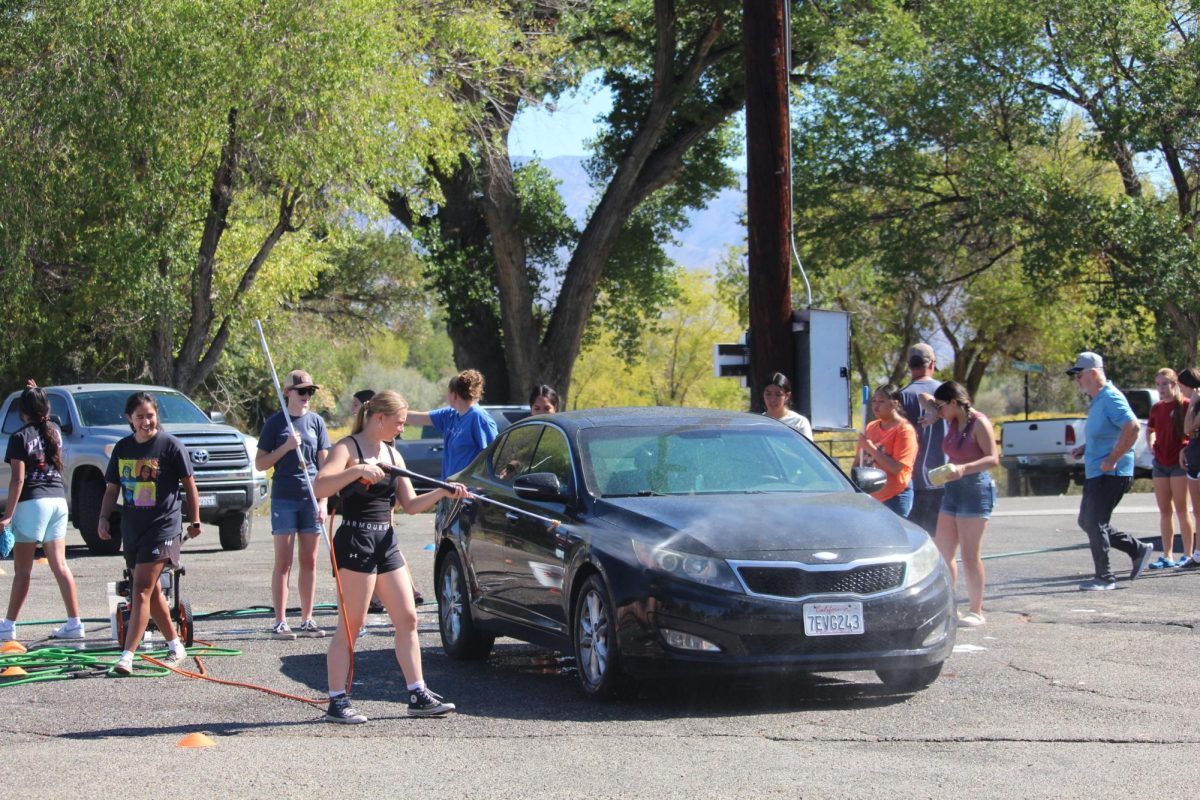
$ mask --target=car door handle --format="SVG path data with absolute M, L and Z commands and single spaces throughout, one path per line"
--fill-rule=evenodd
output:
M 510 512 L 506 512 L 505 517 L 508 521 L 512 523 L 516 523 L 520 519 L 520 515 L 514 512 L 508 511 Z
M 441 452 L 444 448 L 440 446 L 431 446 L 429 449 L 430 452 Z

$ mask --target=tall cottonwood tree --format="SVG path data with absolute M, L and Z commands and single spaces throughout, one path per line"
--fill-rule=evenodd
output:
M 551 68 L 501 88 L 506 91 L 462 89 L 468 100 L 472 91 L 486 98 L 476 119 L 473 158 L 454 171 L 438 176 L 448 203 L 421 215 L 397 192 L 389 196 L 389 206 L 405 224 L 435 230 L 441 252 L 435 282 L 459 290 L 442 292 L 463 325 L 450 327 L 460 358 L 486 342 L 487 353 L 475 349 L 476 366 L 503 367 L 503 399 L 520 400 L 533 382 L 549 382 L 562 389 L 569 386 L 573 365 L 594 317 L 633 335 L 637 319 L 653 318 L 655 305 L 669 296 L 662 279 L 667 263 L 658 247 L 682 221 L 683 209 L 700 205 L 733 178 L 723 160 L 730 152 L 729 119 L 743 104 L 739 2 L 716 0 L 680 4 L 667 0 L 581 3 L 538 19 L 536 26 L 514 6 L 508 10 L 517 30 L 552 27 L 573 44 L 568 69 Z M 508 129 L 520 103 L 563 88 L 575 74 L 596 69 L 615 100 L 589 165 L 599 196 L 583 227 L 574 236 L 555 296 L 540 299 L 527 238 L 529 209 L 519 191 L 507 149 Z M 470 286 L 444 280 L 454 272 L 466 276 L 465 263 L 479 264 Z M 493 285 L 483 298 L 478 291 L 489 279 Z

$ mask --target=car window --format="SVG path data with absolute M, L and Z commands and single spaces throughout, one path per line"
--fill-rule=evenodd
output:
M 562 431 L 552 426 L 546 426 L 539 441 L 531 463 L 527 471 L 533 473 L 549 472 L 557 475 L 561 487 L 568 488 L 573 486 L 573 471 L 569 444 Z
M 128 422 L 124 413 L 125 405 L 132 392 L 123 390 L 111 390 L 76 393 L 75 400 L 83 427 L 108 426 L 127 426 Z M 176 392 L 150 392 L 156 398 L 160 422 L 167 423 L 211 424 L 211 419 L 186 397 Z
M 852 490 L 851 485 L 810 442 L 784 427 L 777 431 L 766 425 L 752 428 L 644 427 L 609 427 L 581 431 L 581 453 L 585 477 L 590 490 L 604 496 L 747 492 L 822 492 Z
M 0 433 L 12 435 L 25 424 L 21 419 L 19 412 L 19 394 L 13 401 L 6 413 Z M 51 415 L 57 416 L 61 425 L 66 425 L 70 423 L 70 418 L 65 398 L 56 394 L 48 394 L 51 407 Z
M 493 450 L 491 468 L 496 479 L 510 485 L 515 477 L 527 472 L 544 426 L 538 425 L 528 425 L 512 430 L 505 438 L 502 445 Z

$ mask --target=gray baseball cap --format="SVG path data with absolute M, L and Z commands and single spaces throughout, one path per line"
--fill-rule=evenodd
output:
M 1085 370 L 1090 369 L 1104 369 L 1103 358 L 1095 352 L 1085 351 L 1079 353 L 1074 364 L 1065 372 L 1068 376 L 1073 377 Z

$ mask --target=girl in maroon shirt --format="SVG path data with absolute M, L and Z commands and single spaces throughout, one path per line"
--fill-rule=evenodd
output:
M 1188 443 L 1185 423 L 1190 401 L 1181 394 L 1176 371 L 1164 367 L 1156 373 L 1155 383 L 1160 399 L 1150 410 L 1147 428 L 1147 438 L 1153 454 L 1152 476 L 1154 491 L 1159 513 L 1159 524 L 1164 554 L 1149 566 L 1151 570 L 1180 566 L 1193 550 L 1193 531 L 1187 508 L 1188 491 L 1186 470 L 1180 465 L 1180 454 Z M 1182 556 L 1179 562 L 1174 561 L 1173 547 L 1175 535 L 1173 517 L 1178 520 L 1182 543 Z

